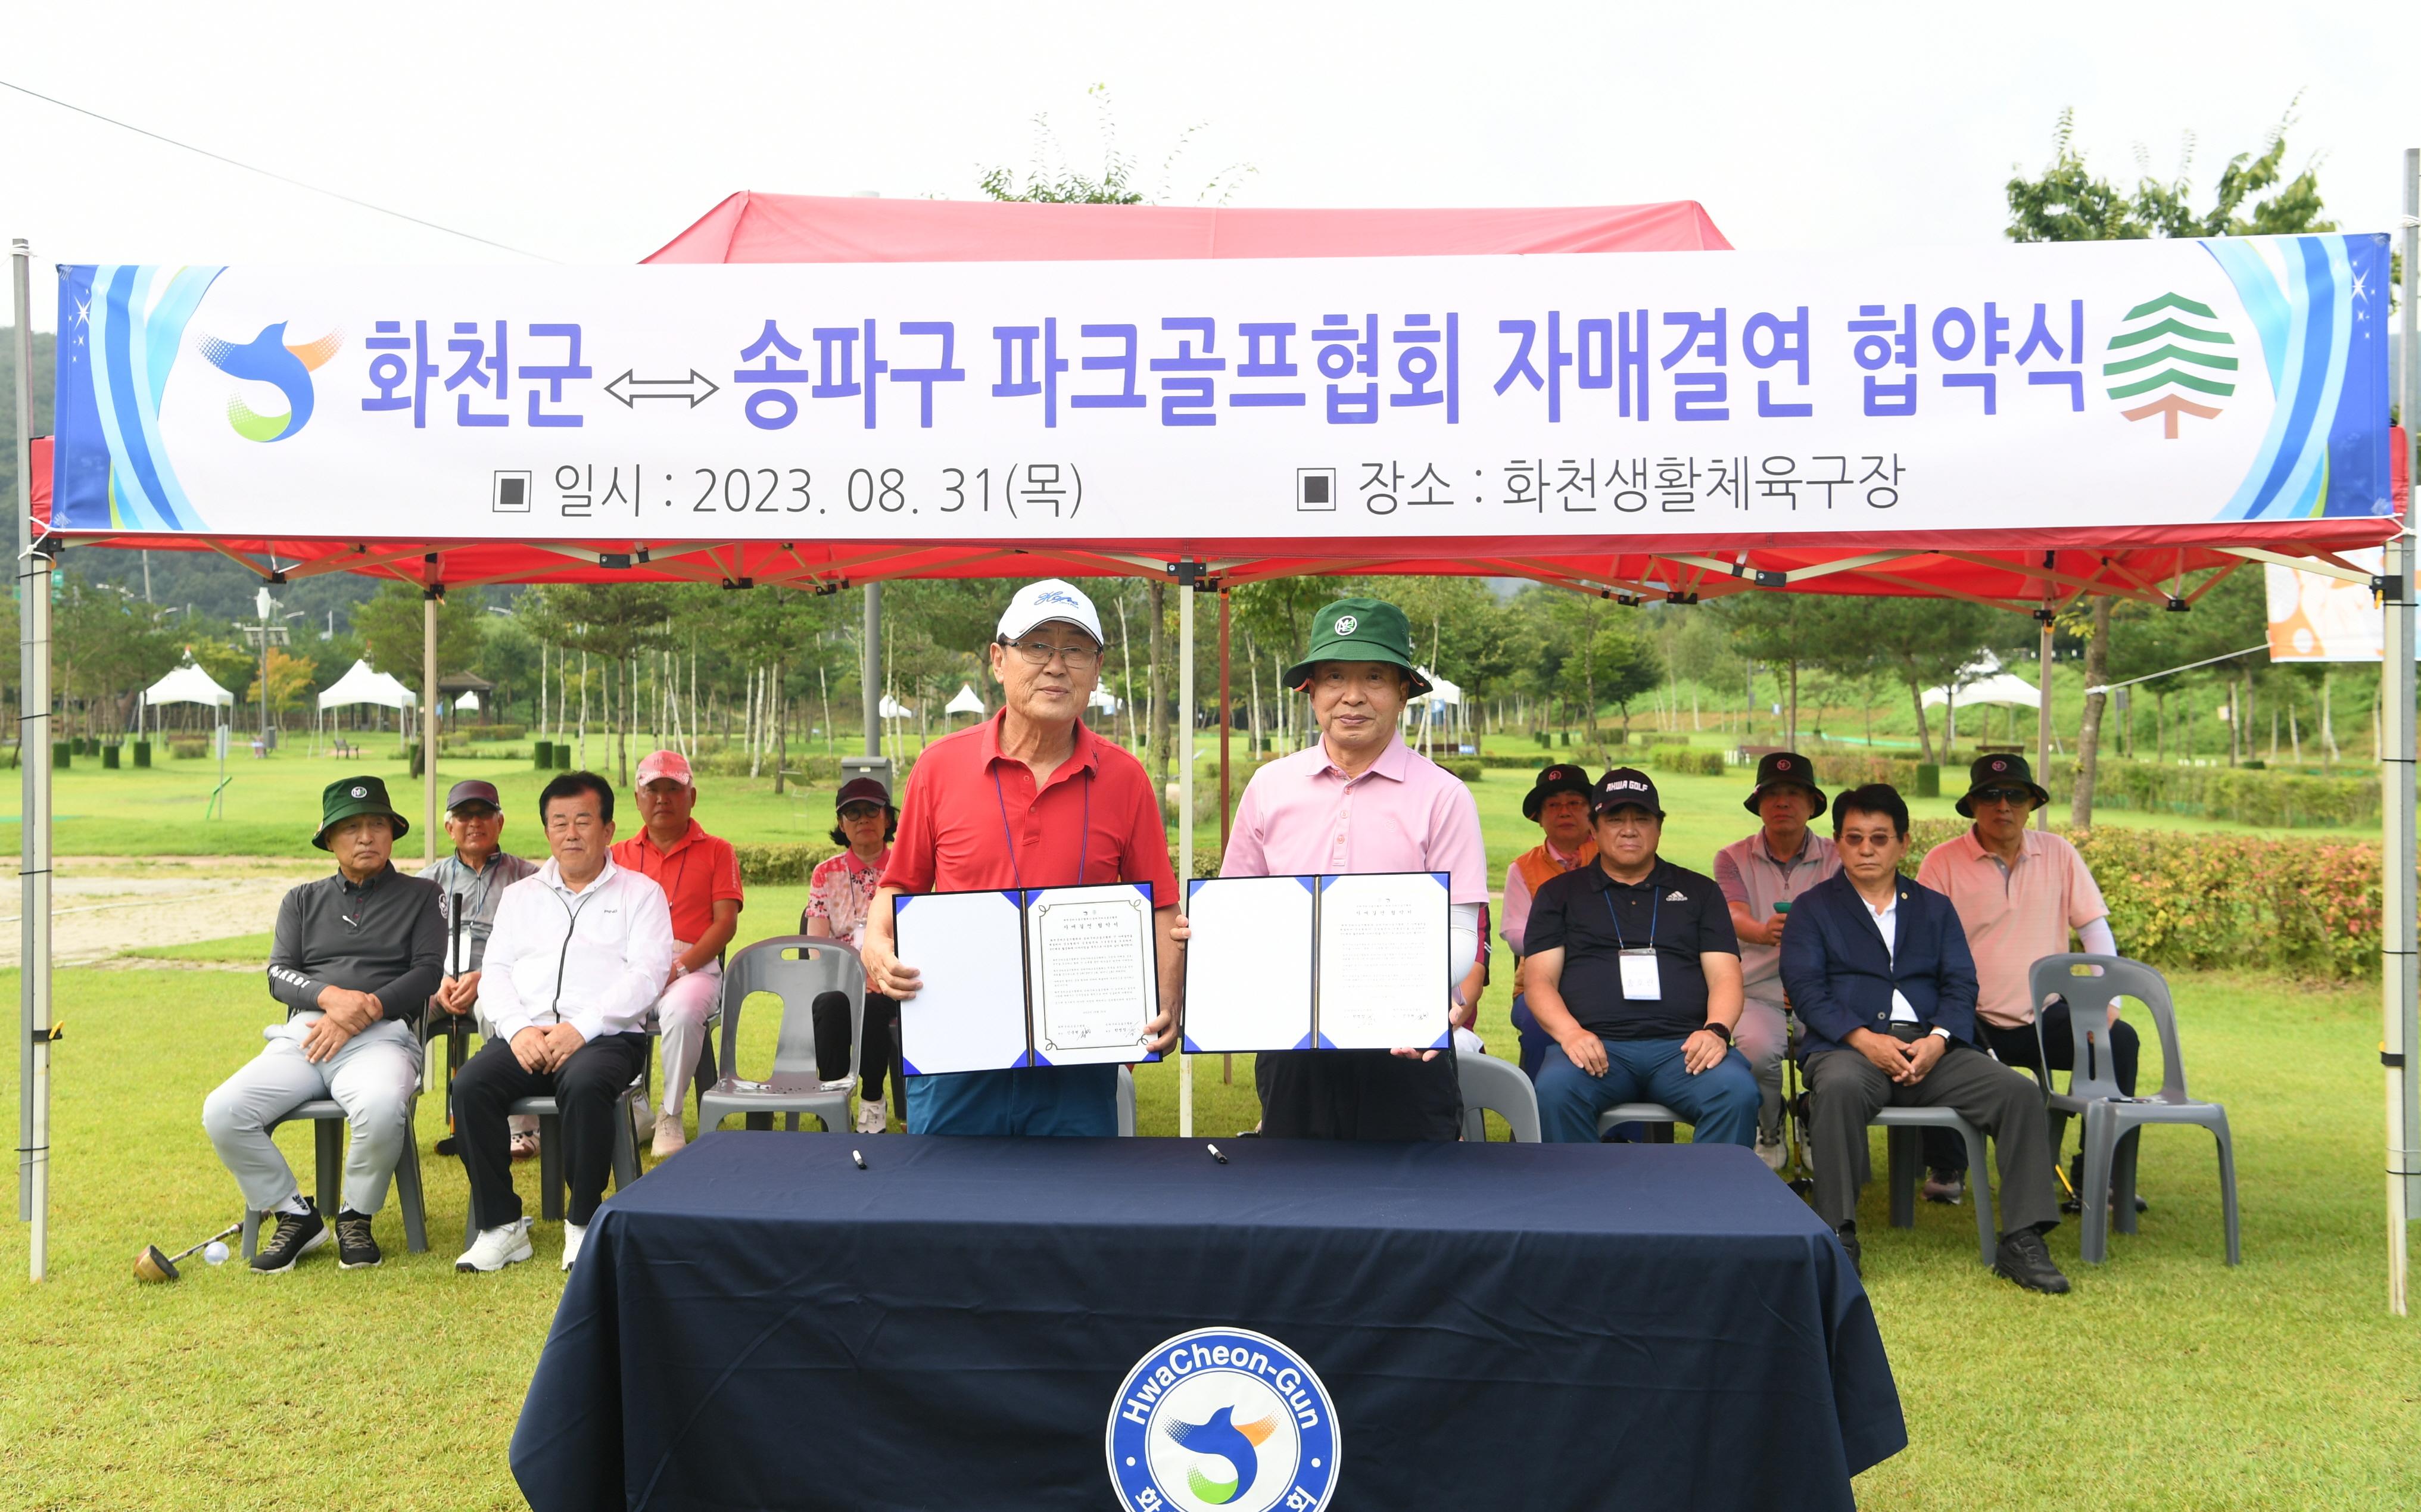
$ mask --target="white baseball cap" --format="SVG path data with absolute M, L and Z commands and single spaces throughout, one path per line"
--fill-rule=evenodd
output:
M 1098 645 L 1105 643 L 1095 605 L 1084 592 L 1063 580 L 1049 578 L 1021 587 L 998 622 L 997 634 L 1012 642 L 1040 624 L 1062 620 L 1085 630 Z

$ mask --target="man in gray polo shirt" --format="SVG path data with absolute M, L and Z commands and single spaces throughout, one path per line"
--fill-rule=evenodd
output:
M 537 864 L 505 851 L 500 844 L 504 819 L 499 792 L 492 783 L 472 779 L 456 783 L 447 795 L 445 826 L 454 849 L 424 868 L 420 875 L 437 883 L 447 897 L 449 933 L 443 980 L 430 1000 L 432 1011 L 423 1028 L 430 1037 L 474 1017 L 480 1034 L 490 1034 L 489 1017 L 478 1009 L 478 984 L 499 899 L 506 888 L 538 871 Z M 523 1159 L 538 1153 L 538 1119 L 533 1115 L 517 1115 L 511 1120 L 513 1158 Z M 455 1153 L 451 1133 L 436 1146 L 439 1155 Z M 459 1040 L 449 1067 L 460 1069 Z
M 268 1030 L 266 1047 L 206 1099 L 202 1120 L 221 1161 L 236 1177 L 247 1208 L 276 1216 L 274 1235 L 258 1250 L 252 1268 L 264 1274 L 289 1270 L 304 1254 L 328 1242 L 329 1228 L 269 1135 L 269 1125 L 306 1101 L 332 1099 L 343 1107 L 352 1131 L 335 1230 L 342 1269 L 376 1266 L 382 1257 L 370 1229 L 411 1131 L 408 1119 L 421 1073 L 421 1045 L 412 1024 L 439 983 L 445 936 L 442 896 L 436 882 L 399 875 L 390 862 L 394 843 L 410 830 L 378 777 L 359 776 L 332 782 L 323 792 L 323 820 L 312 842 L 337 861 L 336 874 L 289 890 L 282 900 L 267 971 L 269 992 L 288 1007 L 288 1021 Z
M 1835 842 L 1811 831 L 1810 820 L 1826 810 L 1826 798 L 1815 784 L 1813 764 L 1797 753 L 1774 752 L 1760 759 L 1755 787 L 1743 805 L 1762 821 L 1760 830 L 1717 852 L 1711 875 L 1727 903 L 1741 949 L 1744 1001 L 1736 1041 L 1757 1079 L 1761 1096 L 1757 1153 L 1772 1167 L 1780 1171 L 1787 1155 L 1782 1137 L 1781 1061 L 1788 1044 L 1785 994 L 1778 966 L 1788 902 L 1841 869 Z

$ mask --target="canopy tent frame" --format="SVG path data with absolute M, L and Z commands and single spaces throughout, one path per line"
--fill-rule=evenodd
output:
M 445 589 L 507 582 L 688 582 L 828 593 L 907 576 L 1157 576 L 1179 586 L 1181 723 L 1179 876 L 1194 868 L 1195 594 L 1298 573 L 1509 575 L 1602 599 L 1695 603 L 1750 589 L 1946 597 L 2035 616 L 2047 623 L 2054 607 L 2096 593 L 2189 604 L 2239 566 L 2272 561 L 2373 584 L 2387 609 L 2383 743 L 2401 766 L 2385 809 L 2383 998 L 2387 1025 L 2391 1310 L 2405 1312 L 2405 1212 L 2421 1205 L 2421 1126 L 2404 1060 L 2415 1036 L 2412 549 L 2409 534 L 2389 542 L 2387 570 L 2373 578 L 2348 566 L 2336 550 L 2372 544 L 2394 525 L 2375 519 L 2214 522 L 2179 546 L 2177 526 L 1930 532 L 1924 547 L 1877 551 L 1871 535 L 1760 537 L 1435 539 L 1348 545 L 1323 555 L 1302 541 L 1135 541 L 1083 543 L 557 540 L 254 539 L 106 532 L 60 537 L 36 517 L 26 389 L 18 385 L 22 620 L 28 745 L 48 740 L 48 575 L 59 543 L 213 551 L 273 584 L 345 569 L 409 582 L 424 592 L 424 784 L 432 849 L 438 779 L 434 735 L 436 608 Z M 1426 212 L 1167 211 L 1151 208 L 876 202 L 909 229 L 890 240 L 856 225 L 812 248 L 779 242 L 780 233 L 807 238 L 868 210 L 868 202 L 734 195 L 648 261 L 941 260 L 1629 250 L 1614 222 L 1649 227 L 1650 246 L 1726 247 L 1695 205 L 1599 211 Z M 43 1274 L 50 1004 L 49 764 L 25 762 L 21 1213 L 34 1223 L 33 1275 Z M 2408 397 L 2421 393 L 2421 355 L 2412 333 L 2420 292 L 2412 224 L 2421 213 L 2421 157 L 2408 153 L 2403 381 Z M 21 372 L 29 371 L 26 243 L 14 247 Z M 1179 1057 L 1180 1133 L 1192 1134 L 1192 1058 Z M 976 224 L 1009 227 L 1010 251 L 965 241 Z M 2038 748 L 2049 748 L 2049 677 L 2044 678 Z M 2187 572 L 2223 569 L 2184 595 Z

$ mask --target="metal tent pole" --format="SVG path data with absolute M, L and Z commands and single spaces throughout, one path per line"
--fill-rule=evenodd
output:
M 2051 773 L 2051 749 L 2053 735 L 2053 684 L 2054 626 L 2052 611 L 2047 603 L 2038 614 L 2040 630 L 2038 658 L 2038 750 L 2036 767 L 2038 781 L 2048 789 Z M 2048 830 L 2050 826 L 2050 805 L 2046 803 L 2036 810 L 2035 822 L 2038 829 Z
M 2416 959 L 2415 835 L 2415 657 L 2413 513 L 2409 493 L 2400 530 L 2386 551 L 2382 681 L 2384 937 L 2382 946 L 2383 1039 L 2387 1150 L 2386 1169 L 2390 1313 L 2400 1317 L 2408 1313 L 2409 1221 L 2421 1203 L 2421 1083 L 2410 1062 L 2421 1050 L 2421 966 Z M 2407 432 L 2408 462 L 2421 456 L 2413 447 L 2421 392 L 2421 347 L 2416 347 L 2416 299 L 2421 299 L 2421 148 L 2408 148 L 2404 158 L 2402 252 L 2404 272 L 2400 339 L 2400 413 Z
M 864 734 L 864 754 L 869 756 L 881 756 L 880 693 L 880 652 L 882 612 L 882 584 L 875 582 L 865 585 L 861 661 L 861 673 Z M 896 804 L 899 789 L 896 779 L 889 783 Z
M 51 956 L 52 815 L 50 593 L 52 562 L 47 551 L 37 551 L 31 511 L 31 382 L 29 243 L 21 238 L 11 243 L 15 328 L 15 455 L 18 480 L 19 589 L 21 649 L 21 961 L 20 1216 L 31 1225 L 28 1253 L 29 1279 L 40 1282 L 46 1275 L 50 1118 L 50 1051 L 53 1040 Z
M 433 865 L 436 855 L 438 802 L 436 699 L 438 676 L 438 616 L 444 587 L 435 579 L 436 559 L 433 555 L 428 558 L 431 577 L 424 590 L 424 608 L 422 718 L 424 774 L 424 865 Z
M 1195 764 L 1193 748 L 1195 670 L 1195 588 L 1200 564 L 1182 560 L 1177 566 L 1179 605 L 1179 705 L 1175 737 L 1179 764 L 1178 905 L 1182 910 L 1194 865 Z M 1178 1048 L 1179 1082 L 1179 1136 L 1190 1139 L 1194 1131 L 1193 1058 L 1183 1053 L 1181 1040 Z

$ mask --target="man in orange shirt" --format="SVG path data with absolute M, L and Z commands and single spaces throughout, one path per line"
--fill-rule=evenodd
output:
M 728 841 L 709 834 L 692 817 L 697 797 L 690 764 L 679 752 L 658 751 L 642 759 L 636 774 L 635 795 L 642 826 L 640 833 L 612 847 L 614 864 L 655 881 L 668 896 L 676 954 L 654 1010 L 663 1043 L 663 1079 L 651 1153 L 665 1159 L 685 1146 L 681 1109 L 700 1055 L 709 1019 L 719 1004 L 723 954 L 735 934 L 744 895 L 735 852 Z

